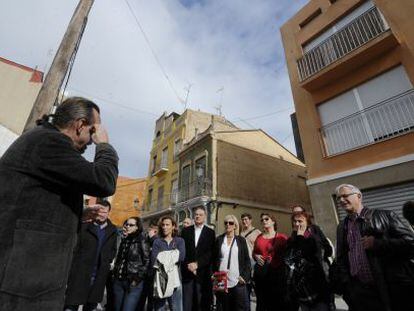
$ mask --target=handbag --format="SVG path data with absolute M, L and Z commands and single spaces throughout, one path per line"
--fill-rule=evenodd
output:
M 220 271 L 214 272 L 212 279 L 213 279 L 213 291 L 216 292 L 222 292 L 227 293 L 228 291 L 228 272 L 230 268 L 230 266 L 232 250 L 236 237 L 234 237 L 232 243 L 230 247 L 227 266 L 227 271 Z

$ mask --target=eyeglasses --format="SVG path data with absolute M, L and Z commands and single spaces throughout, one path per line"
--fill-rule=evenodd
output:
M 138 225 L 134 224 L 131 224 L 127 223 L 123 226 L 128 227 L 134 227 Z
M 266 217 L 264 218 L 263 219 L 262 217 L 261 222 L 269 221 L 271 219 Z
M 354 192 L 346 194 L 336 196 L 336 202 L 340 203 L 338 202 L 340 202 L 342 198 L 345 199 L 346 199 L 350 196 L 355 194 L 359 194 L 357 193 Z
M 224 225 L 233 225 L 236 224 L 232 221 L 224 221 Z

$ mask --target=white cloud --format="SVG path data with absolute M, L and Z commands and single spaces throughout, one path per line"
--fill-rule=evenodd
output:
M 224 86 L 222 105 L 225 117 L 243 127 L 247 127 L 245 123 L 235 120 L 264 115 L 289 107 L 289 111 L 247 121 L 255 127 L 263 129 L 280 141 L 288 137 L 284 143 L 287 148 L 294 150 L 289 114 L 294 111 L 288 76 L 284 63 L 284 54 L 278 28 L 307 1 L 242 0 L 210 1 L 168 0 L 128 0 L 162 65 L 180 96 L 185 97 L 184 87 L 193 83 L 188 101 L 191 108 L 214 112 L 221 95 L 217 90 Z M 125 1 L 95 0 L 77 57 L 68 88 L 71 94 L 86 95 L 95 99 L 102 108 L 103 119 L 109 131 L 113 143 L 119 152 L 121 174 L 129 176 L 146 176 L 155 120 L 164 110 L 182 112 L 183 106 L 178 101 L 152 54 Z M 78 1 L 30 0 L 0 0 L 2 7 L 0 14 L 0 56 L 31 66 L 39 65 L 41 70 L 52 59 L 49 49 L 56 49 Z M 132 107 L 127 109 L 118 105 Z

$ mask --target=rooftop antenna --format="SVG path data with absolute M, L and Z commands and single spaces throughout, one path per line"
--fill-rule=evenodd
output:
M 220 116 L 222 116 L 222 102 L 223 98 L 224 86 L 223 86 L 217 90 L 216 93 L 220 93 L 220 97 L 219 100 L 218 105 L 214 107 L 217 111 L 217 114 Z
M 184 102 L 183 101 L 184 106 L 184 110 L 186 110 L 187 109 L 188 99 L 191 88 L 194 85 L 191 83 L 189 83 L 187 87 L 184 87 L 184 89 L 186 92 L 186 94 Z

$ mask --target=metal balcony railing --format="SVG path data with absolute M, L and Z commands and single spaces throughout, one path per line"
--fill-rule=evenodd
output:
M 387 31 L 389 27 L 381 13 L 376 7 L 373 7 L 356 18 L 348 24 L 313 48 L 297 61 L 300 81 L 302 81 L 317 73 L 337 60 L 343 57 L 347 54 Z
M 406 92 L 388 99 L 377 104 L 334 122 L 325 126 L 320 129 L 321 136 L 325 146 L 325 154 L 328 156 L 354 149 L 402 134 L 407 132 L 414 131 L 414 90 L 410 90 Z
M 210 179 L 206 178 L 203 180 L 201 180 L 190 183 L 191 184 L 184 185 L 179 189 L 178 194 L 178 202 L 181 202 L 186 201 L 193 198 L 201 196 L 207 196 L 211 195 L 211 183 Z

